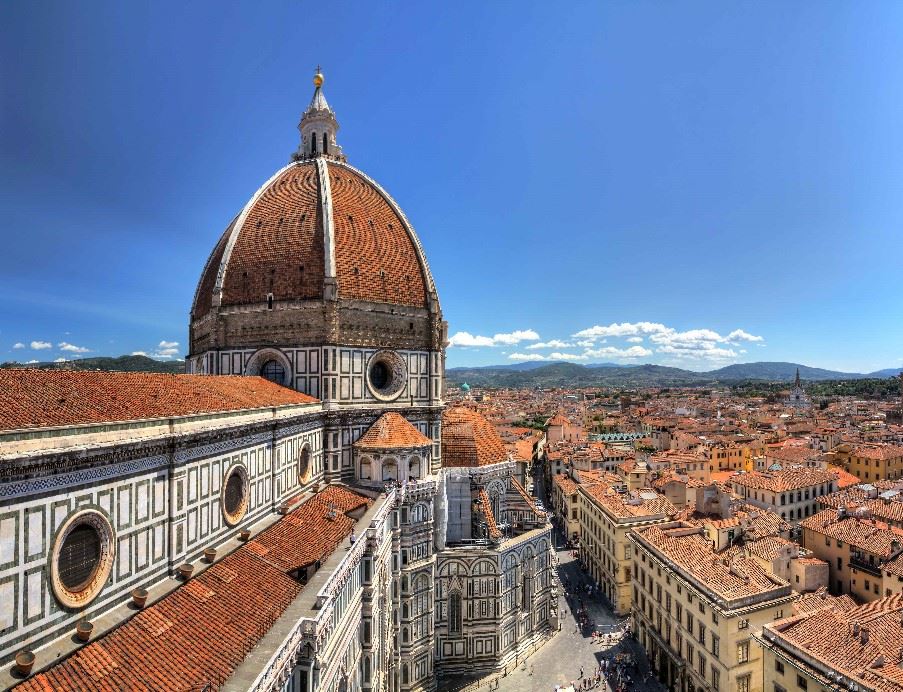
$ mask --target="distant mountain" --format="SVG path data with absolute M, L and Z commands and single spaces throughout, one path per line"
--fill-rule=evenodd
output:
M 160 361 L 144 356 L 122 356 L 118 357 L 104 357 L 82 358 L 61 362 L 43 362 L 27 364 L 12 362 L 2 363 L 0 367 L 8 368 L 14 367 L 49 369 L 88 370 L 137 372 L 183 373 L 185 369 L 185 364 L 183 360 Z
M 903 372 L 903 368 L 888 368 L 873 372 L 868 374 L 868 377 L 874 378 L 897 377 Z
M 863 374 L 834 371 L 786 362 L 755 362 L 757 363 L 739 364 L 730 365 L 705 374 L 719 380 L 743 380 L 747 379 L 773 381 L 793 381 L 798 368 L 801 379 L 811 381 L 845 379 L 860 379 L 868 376 Z
M 649 364 L 635 365 L 620 365 L 609 363 L 584 365 L 572 363 L 537 363 L 532 362 L 512 365 L 486 366 L 475 368 L 449 368 L 446 374 L 450 383 L 467 383 L 473 386 L 509 388 L 532 387 L 583 387 L 602 386 L 625 387 L 664 386 L 701 386 L 744 381 L 793 382 L 798 368 L 802 381 L 851 380 L 873 378 L 880 379 L 895 376 L 901 369 L 887 369 L 868 374 L 839 372 L 787 362 L 763 362 L 731 365 L 708 372 L 696 372 L 679 368 Z

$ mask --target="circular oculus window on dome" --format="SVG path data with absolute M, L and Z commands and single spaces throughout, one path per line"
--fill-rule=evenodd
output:
M 58 532 L 51 555 L 51 584 L 55 597 L 65 608 L 81 608 L 95 599 L 101 592 L 109 576 L 114 560 L 113 528 L 107 518 L 99 511 L 90 509 L 77 512 L 64 523 Z
M 224 519 L 228 526 L 233 526 L 239 523 L 247 513 L 249 489 L 247 468 L 240 464 L 232 467 L 226 475 L 221 494 L 221 503 Z
M 368 363 L 366 375 L 368 388 L 374 397 L 382 401 L 392 401 L 398 398 L 403 390 L 407 379 L 407 372 L 404 360 L 399 354 L 393 351 L 383 350 L 374 354 Z

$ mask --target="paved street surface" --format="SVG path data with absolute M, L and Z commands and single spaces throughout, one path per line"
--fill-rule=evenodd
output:
M 619 685 L 617 677 L 613 675 L 592 687 L 592 682 L 598 668 L 605 659 L 611 666 L 617 660 L 623 660 L 626 653 L 637 667 L 625 666 L 623 673 L 631 678 L 622 685 L 623 692 L 662 692 L 666 690 L 651 673 L 643 649 L 631 638 L 621 636 L 627 623 L 625 618 L 616 618 L 601 596 L 588 597 L 584 588 L 590 581 L 564 544 L 564 537 L 556 531 L 558 567 L 557 571 L 561 630 L 518 666 L 505 675 L 491 675 L 470 684 L 466 690 L 497 690 L 511 692 L 526 690 L 542 690 L 552 692 L 557 688 L 566 689 L 573 685 L 577 691 L 583 689 L 584 680 L 580 679 L 581 668 L 590 685 L 584 689 L 594 689 L 600 692 L 617 692 Z M 577 613 L 581 607 L 586 609 L 589 624 L 581 630 L 577 624 Z M 540 477 L 536 483 L 536 493 L 545 503 L 546 509 L 550 508 Z M 594 630 L 609 634 L 598 641 L 591 635 Z M 443 688 L 453 689 L 460 687 L 449 680 Z M 566 582 L 569 586 L 567 595 L 563 586 Z
M 503 691 L 528 690 L 542 690 L 553 691 L 557 686 L 566 687 L 576 683 L 576 689 L 581 689 L 580 671 L 582 667 L 586 677 L 592 678 L 604 658 L 610 663 L 620 654 L 629 653 L 637 664 L 637 670 L 627 669 L 631 682 L 624 686 L 632 692 L 660 692 L 664 689 L 654 677 L 647 675 L 649 667 L 642 649 L 631 639 L 623 639 L 616 633 L 624 629 L 624 619 L 616 618 L 599 597 L 588 597 L 581 591 L 581 600 L 596 631 L 614 633 L 607 641 L 596 642 L 591 635 L 592 630 L 588 627 L 583 631 L 577 631 L 576 613 L 581 604 L 575 590 L 589 582 L 568 550 L 558 550 L 559 580 L 568 579 L 572 592 L 559 600 L 559 612 L 562 630 L 515 670 L 491 683 L 491 689 Z M 602 683 L 593 688 L 602 692 L 614 691 L 617 686 L 616 678 L 611 678 L 607 687 Z M 559 545 L 563 540 L 558 535 Z

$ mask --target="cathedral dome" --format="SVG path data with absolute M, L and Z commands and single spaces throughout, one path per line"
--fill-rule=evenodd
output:
M 266 303 L 270 298 L 275 302 L 325 298 L 334 282 L 338 297 L 427 308 L 433 288 L 431 276 L 417 236 L 394 201 L 371 178 L 344 162 L 314 159 L 294 162 L 276 173 L 250 200 L 220 238 L 201 276 L 192 311 L 192 319 L 200 319 L 213 308 Z
M 464 406 L 455 406 L 444 410 L 442 417 L 442 438 L 441 442 L 442 462 L 443 467 L 479 467 L 503 462 L 508 459 L 508 454 L 500 437 L 492 424 L 478 412 Z
M 200 276 L 191 311 L 191 353 L 199 353 L 208 349 L 313 343 L 361 343 L 367 340 L 363 332 L 377 330 L 372 321 L 352 315 L 348 311 L 382 312 L 400 317 L 391 325 L 381 324 L 377 329 L 405 337 L 390 345 L 397 348 L 441 347 L 441 315 L 434 283 L 418 237 L 397 203 L 370 177 L 347 163 L 335 136 L 339 125 L 321 90 L 323 76 L 317 72 L 314 95 L 300 122 L 301 143 L 291 162 L 266 181 L 241 210 L 218 240 Z M 323 304 L 330 304 L 319 320 L 311 312 Z M 246 315 L 268 311 L 274 314 L 255 321 Z

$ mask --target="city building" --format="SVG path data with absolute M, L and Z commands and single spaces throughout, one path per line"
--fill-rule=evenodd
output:
M 629 539 L 635 547 L 632 616 L 635 631 L 661 681 L 671 689 L 686 692 L 705 690 L 729 692 L 752 692 L 763 689 L 762 655 L 760 649 L 752 640 L 753 633 L 766 624 L 790 614 L 796 597 L 789 583 L 763 569 L 757 560 L 739 553 L 722 555 L 715 551 L 701 526 L 679 520 L 637 529 Z
M 633 491 L 617 476 L 600 474 L 593 482 L 578 482 L 580 557 L 590 576 L 600 585 L 617 615 L 629 614 L 632 600 L 631 579 L 633 567 L 633 547 L 628 538 L 632 530 L 667 521 L 677 513 L 677 508 L 663 496 L 650 488 Z
M 903 446 L 883 444 L 859 445 L 853 447 L 849 454 L 848 466 L 847 470 L 865 483 L 886 480 L 898 480 L 903 478 Z
M 786 400 L 785 405 L 794 409 L 806 409 L 810 407 L 811 403 L 802 386 L 798 367 L 797 369 L 794 383 Z
M 855 608 L 831 598 L 818 607 L 766 625 L 754 635 L 762 650 L 764 678 L 762 689 L 771 692 L 812 692 L 816 690 L 847 691 L 853 690 L 895 692 L 903 691 L 903 661 L 900 654 L 903 641 L 903 594 L 897 593 Z
M 837 594 L 850 594 L 862 601 L 876 600 L 884 595 L 888 588 L 894 593 L 902 588 L 896 574 L 899 570 L 897 559 L 903 552 L 903 529 L 872 519 L 867 508 L 858 508 L 852 511 L 843 507 L 836 509 L 826 509 L 801 522 L 803 546 L 829 564 L 831 592 Z M 883 584 L 887 574 L 887 585 Z
M 793 468 L 793 469 L 735 474 L 730 477 L 730 484 L 735 493 L 749 503 L 772 511 L 791 522 L 797 522 L 816 513 L 819 507 L 818 498 L 837 491 L 838 480 L 836 475 L 828 471 L 806 468 Z

